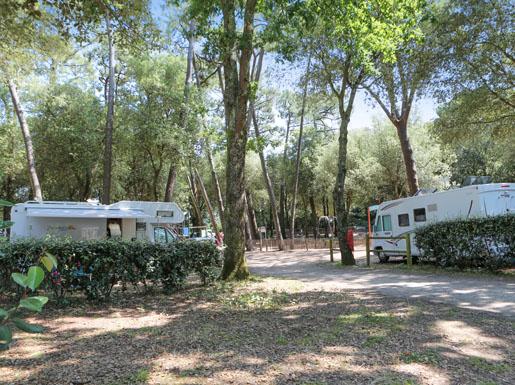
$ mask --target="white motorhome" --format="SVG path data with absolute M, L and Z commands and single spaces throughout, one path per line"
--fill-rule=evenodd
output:
M 82 240 L 101 239 L 109 237 L 118 237 L 125 240 L 148 240 L 152 242 L 172 242 L 178 238 L 178 233 L 174 228 L 184 222 L 184 214 L 177 204 L 169 202 L 122 201 L 109 205 L 103 205 L 96 202 L 79 202 L 29 201 L 14 205 L 11 210 L 11 219 L 14 223 L 11 229 L 10 239 L 14 240 L 22 238 L 41 238 L 47 235 L 62 237 L 70 237 L 76 240 Z
M 372 236 L 379 237 L 399 237 L 409 233 L 412 255 L 420 257 L 420 251 L 416 246 L 414 235 L 414 230 L 427 224 L 449 220 L 502 215 L 515 212 L 515 183 L 496 183 L 488 184 L 472 185 L 454 189 L 426 194 L 421 194 L 406 198 L 385 202 L 373 207 L 370 211 L 375 211 L 375 217 L 373 221 Z M 393 255 L 402 255 L 406 249 L 406 243 L 405 239 L 395 240 L 372 239 L 371 248 L 379 258 L 380 262 L 385 262 Z M 391 252 L 381 252 L 381 250 L 399 250 L 398 254 Z

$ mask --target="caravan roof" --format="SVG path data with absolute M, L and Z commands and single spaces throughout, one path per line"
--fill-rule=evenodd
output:
M 150 216 L 140 210 L 118 209 L 111 209 L 108 207 L 99 206 L 97 207 L 77 207 L 55 208 L 48 207 L 35 208 L 27 207 L 27 216 L 32 217 L 49 217 L 64 218 L 68 217 L 79 218 L 146 218 Z

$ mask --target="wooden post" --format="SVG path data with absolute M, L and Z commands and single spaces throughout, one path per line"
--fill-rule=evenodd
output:
M 259 230 L 259 235 L 260 247 L 260 251 L 262 251 L 262 234 Z
M 329 239 L 329 243 L 330 257 L 330 261 L 333 262 L 334 262 L 333 247 L 333 240 L 332 235 Z
M 405 236 L 406 242 L 406 248 L 407 264 L 410 268 L 412 265 L 412 259 L 411 250 L 410 235 L 408 232 Z
M 365 235 L 366 249 L 366 261 L 367 267 L 370 267 L 370 236 L 368 233 Z

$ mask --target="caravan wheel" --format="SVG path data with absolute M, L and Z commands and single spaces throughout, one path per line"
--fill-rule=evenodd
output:
M 389 259 L 389 256 L 384 253 L 384 252 L 379 249 L 378 248 L 375 252 L 375 253 L 378 258 L 380 263 L 387 263 Z

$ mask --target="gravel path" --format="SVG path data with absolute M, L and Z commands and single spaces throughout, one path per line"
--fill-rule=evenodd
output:
M 491 276 L 477 276 L 470 277 L 458 274 L 434 274 L 418 272 L 412 273 L 385 268 L 368 269 L 364 267 L 350 267 L 346 268 L 328 263 L 329 259 L 329 250 L 296 250 L 284 252 L 275 251 L 267 252 L 248 252 L 247 257 L 252 275 L 279 276 L 298 279 L 319 289 L 329 290 L 348 289 L 371 289 L 388 296 L 408 298 L 420 298 L 432 301 L 452 304 L 459 307 L 497 313 L 510 317 L 515 317 L 515 279 Z M 364 251 L 357 251 L 358 264 L 363 263 Z M 335 258 L 339 258 L 339 254 L 335 252 Z

